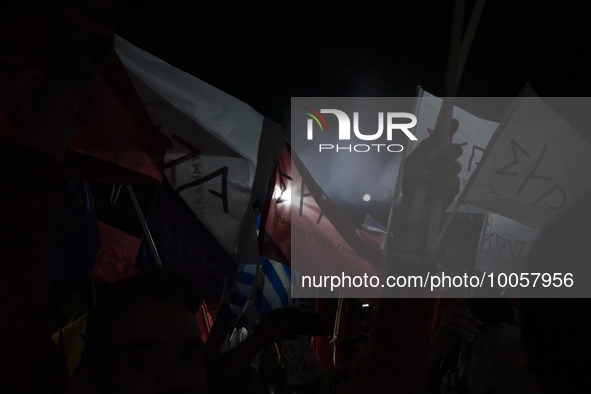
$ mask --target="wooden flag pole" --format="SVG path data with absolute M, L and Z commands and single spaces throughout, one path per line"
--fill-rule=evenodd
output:
M 404 169 L 404 165 L 408 150 L 410 149 L 411 140 L 407 140 L 400 163 L 397 178 L 396 176 L 395 186 L 392 198 L 392 202 L 388 220 L 387 228 L 385 237 L 384 246 L 382 252 L 385 255 L 387 255 L 389 246 L 391 229 L 394 224 L 396 201 L 401 192 L 402 186 L 402 180 Z M 417 86 L 415 93 L 415 99 L 413 104 L 412 113 L 416 115 L 417 104 L 419 100 L 419 96 L 420 94 L 422 99 L 421 86 Z
M 256 267 L 254 282 L 252 292 L 251 290 L 251 295 L 250 299 L 252 299 L 253 303 L 254 304 L 256 300 L 257 293 L 259 282 L 261 263 L 261 259 L 259 258 L 257 262 Z
M 440 144 L 440 149 L 450 144 L 451 125 L 453 106 L 453 98 L 456 93 L 459 82 L 484 5 L 484 0 L 478 0 L 472 13 L 467 31 L 463 41 L 461 40 L 465 0 L 455 0 L 454 13 L 445 85 L 445 96 L 438 117 L 435 128 L 437 132 L 441 133 Z M 429 222 L 426 243 L 426 251 L 433 257 L 436 252 L 439 241 L 443 234 L 440 234 L 441 222 L 441 216 L 443 209 L 441 199 L 436 199 L 431 204 L 429 215 Z M 415 197 L 410 207 L 408 221 L 417 223 L 427 192 L 427 186 L 422 186 L 417 189 Z
M 461 45 L 459 57 L 458 71 L 458 75 L 455 87 L 454 96 L 459 84 L 463 71 L 474 37 L 486 0 L 477 0 L 471 15 L 469 23 Z M 459 207 L 459 202 L 457 202 L 443 228 L 436 239 L 433 250 L 438 250 L 440 244 L 445 234 L 449 228 Z M 433 237 L 438 230 L 439 226 L 433 228 Z
M 460 51 L 464 14 L 465 0 L 456 0 L 455 3 L 452 30 L 445 85 L 445 96 L 439 114 L 435 130 L 440 133 L 439 149 L 443 148 L 449 144 L 451 137 L 451 124 L 453 108 L 453 98 L 457 90 L 458 82 L 459 55 Z M 441 216 L 443 209 L 443 203 L 441 199 L 436 199 L 430 204 L 429 221 L 426 239 L 426 250 L 431 257 L 434 257 L 437 250 L 437 241 L 441 225 Z M 426 186 L 425 188 L 425 197 L 426 195 Z
M 459 69 L 460 51 L 462 39 L 462 32 L 464 16 L 465 0 L 456 0 L 454 4 L 454 11 L 447 68 L 446 79 L 444 91 L 445 96 L 438 117 L 435 128 L 436 132 L 440 133 L 439 145 L 439 149 L 446 147 L 451 142 L 451 125 L 453 110 L 453 97 L 455 96 L 459 82 Z M 426 250 L 433 258 L 437 250 L 437 241 L 441 224 L 441 216 L 443 209 L 443 203 L 441 199 L 436 199 L 431 203 L 429 215 L 429 221 L 426 239 Z M 424 187 L 424 194 L 426 198 L 426 187 Z
M 278 364 L 281 365 L 281 353 L 279 348 L 276 341 L 275 343 L 274 341 L 274 346 L 277 353 Z
M 483 10 L 486 0 L 477 0 L 472 11 L 468 25 L 461 44 L 460 52 L 459 56 L 458 73 L 456 84 L 456 92 L 458 87 L 470 50 Z
M 337 309 L 335 317 L 335 323 L 333 331 L 333 336 L 330 342 L 332 346 L 333 350 L 333 365 L 337 368 L 337 343 L 338 335 L 340 327 L 340 322 L 344 297 L 344 293 L 339 293 L 339 297 L 338 302 Z
M 470 19 L 460 50 L 460 56 L 458 68 L 458 79 L 456 85 L 456 92 L 458 87 L 463 71 L 471 46 L 486 0 L 477 0 L 471 15 Z M 455 206 L 438 237 L 435 246 L 435 250 L 437 250 L 444 236 L 451 224 L 459 207 L 459 201 Z
M 460 50 L 462 42 L 462 33 L 464 16 L 465 0 L 455 0 L 454 5 L 454 10 L 452 26 L 452 32 L 450 42 L 450 49 L 448 54 L 448 58 L 446 78 L 444 89 L 445 97 L 454 97 L 457 90 L 459 79 L 459 70 Z
M 448 60 L 443 102 L 437 118 L 435 129 L 440 135 L 440 144 L 439 149 L 445 147 L 449 142 L 453 105 L 452 98 L 455 92 L 457 84 L 457 73 L 459 57 L 465 0 L 456 0 L 455 3 L 450 48 L 448 56 Z M 439 198 L 431 202 L 428 221 L 428 228 L 425 243 L 425 248 L 430 259 L 434 258 L 436 251 L 436 245 L 441 223 L 442 202 Z M 428 189 L 426 185 L 419 185 L 415 193 L 413 200 L 409 209 L 408 222 L 415 224 L 419 222 L 423 205 L 425 201 Z M 434 156 L 437 151 L 433 151 L 430 156 Z
M 129 193 L 135 209 L 139 219 L 148 243 L 151 249 L 153 255 L 156 262 L 157 267 L 162 268 L 162 264 L 158 253 L 152 236 L 148 227 L 145 219 L 142 212 L 135 194 L 131 185 L 127 185 L 127 189 Z
M 456 214 L 460 204 L 456 203 L 449 217 L 439 235 L 437 241 L 435 248 L 438 249 L 441 242 L 442 242 L 443 238 L 450 226 L 452 221 Z
M 206 311 L 205 304 L 202 300 L 202 305 L 200 309 L 201 309 L 203 315 L 205 320 L 205 323 L 208 335 L 211 331 L 211 328 L 207 312 Z

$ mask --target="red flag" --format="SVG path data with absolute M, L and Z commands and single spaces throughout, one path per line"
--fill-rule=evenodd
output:
M 161 183 L 165 149 L 172 147 L 170 140 L 158 131 L 150 119 L 125 70 L 115 53 L 101 72 L 97 74 L 87 87 L 81 99 L 80 106 L 72 125 L 72 133 L 69 139 L 66 163 L 74 176 L 111 183 L 156 184 Z M 0 107 L 0 135 L 14 137 L 16 133 L 7 107 L 18 107 L 21 115 L 29 111 L 36 95 L 42 84 L 43 76 L 31 67 L 27 68 L 16 60 L 8 63 L 4 62 L 0 71 L 0 78 L 4 84 L 10 83 L 6 90 L 9 94 Z
M 204 343 L 207 342 L 211 328 L 213 325 L 213 320 L 211 314 L 210 314 L 206 304 L 203 300 L 202 302 L 202 307 L 198 310 L 196 314 L 196 318 L 202 333 L 202 339 Z
M 97 253 L 96 258 L 96 262 L 93 271 L 96 280 L 101 282 L 112 283 L 130 276 L 134 273 L 136 260 L 141 241 L 138 239 L 122 231 L 98 221 L 102 246 Z
M 73 132 L 68 143 L 68 148 L 73 151 L 106 161 L 141 174 L 160 182 L 162 178 L 161 170 L 164 166 L 164 154 L 166 149 L 172 147 L 169 139 L 158 131 L 150 119 L 119 58 L 114 54 L 110 62 L 93 80 L 87 88 L 81 101 L 79 113 L 73 125 Z M 117 179 L 101 179 L 110 182 L 117 182 Z
M 261 222 L 260 238 L 262 255 L 289 265 L 303 275 L 340 275 L 344 273 L 351 276 L 380 276 L 385 272 L 379 247 L 384 234 L 355 228 L 344 218 L 337 208 L 316 183 L 288 144 L 282 155 L 270 182 L 268 198 Z M 351 296 L 359 296 L 363 298 L 378 297 L 382 288 L 368 286 L 367 288 L 343 288 L 337 289 Z

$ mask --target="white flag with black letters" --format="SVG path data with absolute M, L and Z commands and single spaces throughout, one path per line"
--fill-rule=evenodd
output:
M 115 49 L 126 69 L 152 120 L 173 143 L 173 148 L 167 151 L 165 157 L 166 167 L 164 173 L 171 185 L 232 258 L 239 263 L 256 263 L 259 257 L 256 240 L 255 217 L 252 208 L 254 201 L 263 192 L 268 179 L 284 147 L 284 137 L 281 127 L 265 118 L 248 105 L 210 85 L 117 37 L 115 41 Z

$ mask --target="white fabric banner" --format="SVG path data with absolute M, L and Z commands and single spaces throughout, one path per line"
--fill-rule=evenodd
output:
M 120 37 L 116 37 L 115 48 L 147 110 L 152 120 L 173 143 L 173 148 L 167 151 L 165 157 L 166 166 L 165 175 L 172 186 L 233 259 L 240 263 L 256 263 L 259 259 L 255 228 L 255 217 L 252 206 L 257 197 L 261 194 L 284 147 L 284 137 L 281 127 L 267 120 L 250 106 L 189 74 L 134 46 Z
M 550 218 L 591 189 L 591 146 L 565 121 L 540 98 L 531 92 L 516 100 L 492 138 L 477 169 L 459 197 L 459 201 L 508 217 L 534 228 L 541 229 Z
M 538 231 L 513 220 L 494 213 L 490 213 L 486 215 L 478 247 L 476 269 L 482 272 L 503 272 L 507 273 L 514 272 L 522 272 L 525 263 L 538 234 Z
M 317 358 L 313 349 L 310 345 L 310 340 L 308 336 L 300 335 L 297 338 L 289 340 L 283 341 L 283 346 L 285 354 L 285 358 L 287 363 L 287 373 L 289 383 L 295 385 L 301 385 L 313 382 L 323 374 Z
M 460 191 L 464 188 L 469 178 L 475 170 L 493 134 L 498 126 L 498 122 L 494 122 L 489 120 L 479 118 L 464 110 L 455 106 L 453 110 L 452 117 L 459 121 L 459 127 L 452 139 L 454 143 L 462 144 L 463 150 L 463 154 L 458 160 L 463 168 L 458 175 L 460 179 Z M 416 112 L 417 118 L 417 124 L 414 129 L 414 133 L 418 140 L 412 144 L 411 149 L 417 148 L 419 142 L 433 134 L 443 99 L 436 97 L 421 89 L 419 95 Z M 448 211 L 453 210 L 458 198 L 456 198 L 449 207 Z M 459 207 L 459 211 L 465 211 L 464 207 Z

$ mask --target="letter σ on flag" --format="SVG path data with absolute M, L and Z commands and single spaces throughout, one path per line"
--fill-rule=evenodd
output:
M 225 250 L 236 262 L 254 264 L 259 258 L 256 242 L 255 217 L 252 207 L 254 202 L 264 190 L 267 181 L 283 149 L 283 132 L 280 126 L 266 119 L 248 105 L 204 82 L 139 49 L 123 39 L 116 37 L 115 48 L 145 106 L 150 117 L 164 135 L 172 140 L 174 146 L 166 151 L 164 174 L 174 189 Z
M 316 183 L 288 144 L 277 165 L 275 173 L 271 178 L 266 206 L 262 216 L 259 237 L 261 244 L 261 254 L 290 265 L 301 275 L 319 275 L 380 276 L 383 272 L 381 252 L 379 247 L 384 234 L 355 228 L 343 217 L 337 208 Z M 362 298 L 378 297 L 381 288 L 363 287 L 352 287 L 348 289 L 338 289 L 349 296 L 358 296 Z M 302 296 L 294 293 L 294 297 Z M 338 295 L 335 291 L 332 296 Z
M 497 129 L 484 153 L 480 163 L 457 200 L 504 216 L 536 229 L 542 228 L 548 220 L 591 189 L 591 145 L 565 120 L 549 105 L 553 100 L 539 98 L 527 88 L 521 96 L 517 98 Z M 576 98 L 572 98 L 574 107 L 580 102 Z

